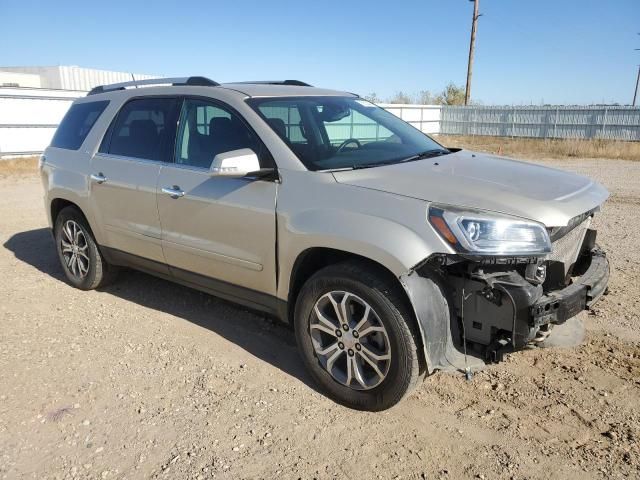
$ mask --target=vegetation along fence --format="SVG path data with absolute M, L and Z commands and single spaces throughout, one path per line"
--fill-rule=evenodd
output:
M 640 107 L 609 106 L 519 106 L 515 107 L 509 106 L 500 107 L 490 106 L 443 106 L 441 113 L 440 133 L 444 134 L 542 138 L 603 139 L 633 141 L 640 141 Z

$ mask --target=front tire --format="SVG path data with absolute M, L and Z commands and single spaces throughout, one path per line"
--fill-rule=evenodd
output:
M 419 345 L 413 313 L 399 284 L 386 272 L 362 262 L 349 261 L 324 268 L 312 276 L 303 286 L 296 302 L 294 322 L 297 342 L 305 365 L 312 376 L 336 402 L 358 410 L 378 411 L 387 409 L 401 401 L 417 383 L 420 374 Z
M 104 286 L 111 282 L 115 278 L 116 268 L 108 264 L 101 254 L 94 237 L 83 215 L 77 208 L 70 206 L 61 210 L 56 219 L 54 229 L 54 237 L 58 256 L 67 279 L 72 286 L 84 290 L 89 290 Z

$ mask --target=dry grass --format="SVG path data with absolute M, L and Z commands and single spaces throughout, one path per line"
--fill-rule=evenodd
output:
M 629 142 L 606 140 L 568 140 L 556 139 L 552 140 L 520 138 L 477 136 L 462 136 L 440 135 L 436 138 L 447 147 L 459 147 L 508 156 L 513 156 L 543 158 L 599 158 L 633 160 L 640 161 L 640 142 Z
M 34 156 L 32 157 L 24 157 L 8 159 L 0 159 L 0 176 L 36 174 L 38 170 L 38 163 L 39 157 Z

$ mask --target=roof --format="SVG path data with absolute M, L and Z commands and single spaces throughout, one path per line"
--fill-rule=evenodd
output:
M 110 92 L 132 90 L 136 90 L 140 87 L 149 88 L 145 93 L 154 94 L 158 88 L 169 88 L 171 92 L 176 87 L 192 87 L 221 88 L 238 92 L 250 97 L 276 97 L 299 96 L 355 96 L 357 95 L 339 91 L 317 88 L 297 80 L 272 81 L 238 82 L 220 84 L 206 77 L 192 76 L 193 77 L 152 79 L 138 80 L 94 87 L 88 94 L 90 96 Z
M 235 90 L 243 93 L 251 97 L 277 97 L 300 96 L 355 96 L 354 94 L 341 91 L 320 88 L 309 86 L 283 85 L 266 84 L 254 83 L 256 84 L 246 83 L 225 83 L 220 85 L 221 87 Z

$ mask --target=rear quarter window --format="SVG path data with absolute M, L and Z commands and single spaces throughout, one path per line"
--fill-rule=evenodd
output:
M 97 101 L 95 102 L 88 102 L 72 105 L 60 124 L 51 142 L 51 147 L 73 150 L 79 149 L 95 123 L 110 102 L 108 101 Z

